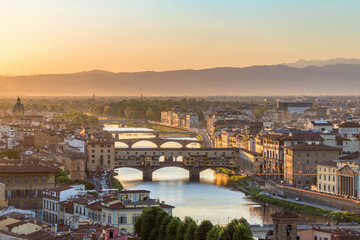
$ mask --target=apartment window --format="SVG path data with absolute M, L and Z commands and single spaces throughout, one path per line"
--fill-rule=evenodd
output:
M 108 160 L 108 164 L 110 164 L 110 162 L 112 161 Z
M 95 155 L 92 155 L 92 158 L 95 158 Z
M 109 212 L 108 217 L 108 223 L 111 224 L 111 214 Z
M 311 154 L 307 153 L 307 157 L 311 156 L 309 155 Z
M 29 176 L 24 176 L 24 182 L 27 183 L 29 182 Z
M 9 176 L 7 178 L 7 183 L 11 183 L 12 182 L 12 178 L 13 177 Z
M 90 152 L 95 153 L 95 150 L 94 149 Z
M 126 224 L 126 216 L 120 216 L 119 219 L 119 223 L 122 224 Z
M 43 183 L 47 182 L 47 176 L 42 176 L 42 181 Z
M 103 153 L 103 150 L 101 150 L 101 153 Z
M 108 157 L 109 160 L 111 158 L 109 154 Z
M 333 176 L 333 180 L 335 183 L 335 176 Z
M 108 150 L 108 153 L 110 153 L 110 150 Z
M 321 175 L 319 175 L 319 179 L 321 180 Z
M 0 182 L 4 183 L 2 182 L 4 182 L 4 177 L 0 176 Z
M 95 160 L 90 161 L 93 163 L 95 163 Z
M 15 179 L 16 183 L 20 183 L 21 179 L 21 177 L 20 176 L 16 176 Z

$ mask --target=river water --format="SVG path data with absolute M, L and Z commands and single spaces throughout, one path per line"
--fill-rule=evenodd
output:
M 214 224 L 227 224 L 231 219 L 243 217 L 247 219 L 250 224 L 260 224 L 260 225 L 272 223 L 271 218 L 271 214 L 282 210 L 282 208 L 261 203 L 255 201 L 241 192 L 233 191 L 228 188 L 228 177 L 210 170 L 203 171 L 200 176 L 200 183 L 189 182 L 188 173 L 186 170 L 174 167 L 167 167 L 158 170 L 153 173 L 153 182 L 142 182 L 142 175 L 141 171 L 129 168 L 121 168 L 116 170 L 118 173 L 118 178 L 126 189 L 145 189 L 151 191 L 151 197 L 160 199 L 170 205 L 174 206 L 173 215 L 183 219 L 186 216 L 190 216 L 195 220 L 199 222 L 205 219 L 209 220 Z M 324 223 L 329 219 L 304 214 L 300 214 L 300 224 L 317 223 Z M 141 142 L 137 147 L 154 147 L 148 142 Z M 152 137 L 151 133 L 137 134 L 136 138 L 145 136 Z M 123 134 L 122 138 L 135 138 L 133 134 Z M 178 147 L 176 143 L 172 143 L 162 147 Z M 116 147 L 126 147 L 118 143 Z M 194 148 L 200 146 L 190 146 Z

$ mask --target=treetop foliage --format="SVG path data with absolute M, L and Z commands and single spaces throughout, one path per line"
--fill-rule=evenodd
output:
M 196 223 L 192 218 L 186 217 L 182 222 L 179 218 L 170 216 L 167 212 L 158 207 L 150 207 L 144 209 L 142 213 L 136 221 L 134 227 L 137 234 L 144 240 L 222 240 L 248 240 L 252 239 L 252 235 L 249 223 L 244 218 L 232 220 L 227 226 L 215 226 L 208 220 L 203 220 L 198 227 Z

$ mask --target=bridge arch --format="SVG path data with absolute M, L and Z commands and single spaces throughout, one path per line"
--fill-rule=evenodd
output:
M 158 147 L 156 143 L 150 139 L 148 140 L 142 140 L 135 142 L 128 146 L 132 147 L 130 148 L 135 148 L 139 147 L 144 148 L 156 148 Z M 145 144 L 149 144 L 149 146 L 142 146 Z
M 191 142 L 185 145 L 187 146 L 184 147 L 189 148 L 200 148 L 201 147 L 201 143 L 194 141 L 195 142 Z
M 153 171 L 153 180 L 154 178 L 157 180 L 167 180 L 186 179 L 190 179 L 190 170 L 186 168 L 177 166 L 166 166 L 157 169 Z
M 130 148 L 130 146 L 124 142 L 118 141 L 116 141 L 115 144 L 115 148 Z
M 129 180 L 133 181 L 142 180 L 143 178 L 143 170 L 138 168 L 139 167 L 125 166 L 127 167 L 120 166 L 118 167 L 116 167 L 115 171 L 117 171 L 119 173 L 117 177 L 120 180 L 125 180 L 129 181 Z
M 163 142 L 160 146 L 160 148 L 182 148 L 183 146 L 184 145 L 180 143 L 175 140 L 169 140 L 171 141 Z

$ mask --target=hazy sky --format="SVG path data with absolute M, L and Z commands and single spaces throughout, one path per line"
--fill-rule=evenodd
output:
M 240 67 L 244 66 L 293 62 L 301 58 L 308 59 L 326 59 L 338 57 L 360 58 L 360 13 L 360 0 L 176 0 L 22 0 L 0 0 L 0 74 L 65 73 L 99 69 L 117 72 L 124 71 L 164 70 L 217 67 L 224 66 Z

